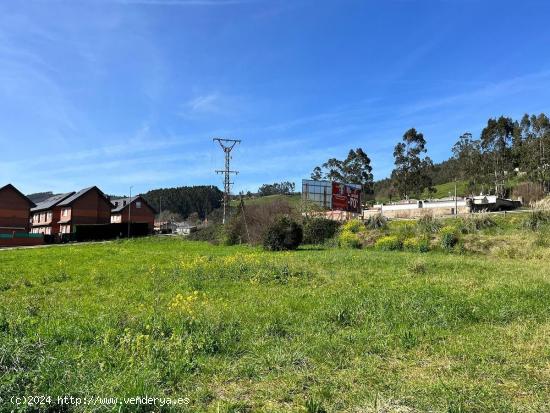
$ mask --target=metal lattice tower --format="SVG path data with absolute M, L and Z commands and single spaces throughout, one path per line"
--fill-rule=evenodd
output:
M 218 138 L 214 138 L 213 141 L 218 142 L 224 152 L 225 156 L 225 170 L 216 170 L 216 174 L 224 174 L 224 185 L 223 208 L 223 224 L 227 223 L 226 222 L 226 217 L 228 209 L 232 182 L 230 178 L 231 174 L 238 174 L 238 171 L 234 171 L 230 169 L 230 163 L 231 157 L 230 153 L 237 143 L 241 143 L 241 140 L 229 139 Z

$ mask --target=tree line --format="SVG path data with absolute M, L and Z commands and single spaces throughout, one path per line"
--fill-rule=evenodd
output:
M 525 114 L 519 121 L 508 117 L 490 118 L 478 137 L 469 132 L 463 133 L 452 147 L 452 156 L 447 160 L 435 165 L 428 155 L 426 141 L 422 133 L 413 128 L 406 131 L 401 140 L 394 147 L 394 168 L 389 178 L 374 183 L 370 158 L 362 148 L 352 149 L 344 160 L 333 158 L 312 170 L 311 178 L 315 180 L 323 179 L 360 184 L 368 198 L 383 194 L 391 198 L 416 198 L 433 191 L 433 186 L 458 179 L 466 182 L 470 193 L 482 190 L 487 193 L 503 196 L 509 195 L 511 181 L 519 175 L 541 187 L 544 193 L 550 192 L 550 119 L 542 112 L 538 115 Z
M 279 183 L 277 182 L 270 184 L 264 184 L 259 187 L 258 191 L 258 195 L 261 196 L 275 195 L 280 194 L 284 195 L 294 193 L 295 189 L 295 183 L 288 181 L 284 181 Z
M 223 192 L 214 186 L 207 185 L 203 186 L 189 186 L 173 188 L 165 188 L 152 190 L 142 195 L 158 212 L 163 211 L 169 211 L 173 213 L 178 214 L 185 219 L 192 215 L 198 214 L 199 218 L 203 219 L 214 210 L 221 206 L 223 196 Z

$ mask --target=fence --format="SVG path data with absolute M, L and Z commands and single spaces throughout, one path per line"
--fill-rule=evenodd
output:
M 15 232 L 10 234 L 0 234 L 0 247 L 8 247 L 25 246 L 42 245 L 44 241 L 43 234 L 35 234 L 27 233 Z

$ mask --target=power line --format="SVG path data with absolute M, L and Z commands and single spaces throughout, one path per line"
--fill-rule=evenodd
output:
M 230 179 L 231 174 L 238 174 L 238 172 L 230 169 L 231 152 L 235 146 L 237 144 L 241 142 L 241 140 L 229 139 L 218 138 L 214 138 L 213 141 L 218 142 L 220 146 L 223 150 L 225 155 L 225 170 L 216 170 L 215 172 L 218 174 L 224 174 L 224 186 L 223 209 L 223 224 L 226 224 L 227 212 L 229 204 L 231 185 L 232 183 Z

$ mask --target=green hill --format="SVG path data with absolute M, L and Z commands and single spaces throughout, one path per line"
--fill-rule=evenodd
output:
M 448 182 L 443 184 L 435 185 L 434 187 L 436 191 L 433 193 L 429 193 L 428 191 L 424 191 L 422 198 L 441 198 L 450 196 L 454 196 L 455 186 L 455 182 Z M 466 181 L 456 181 L 457 195 L 462 196 L 468 195 L 468 185 Z
M 280 194 L 249 198 L 244 197 L 244 201 L 245 205 L 258 205 L 270 203 L 277 201 L 285 201 L 292 205 L 293 207 L 298 208 L 300 203 L 301 198 L 301 194 L 296 193 L 294 194 L 286 195 Z M 235 199 L 231 201 L 231 206 L 238 206 L 239 200 Z

